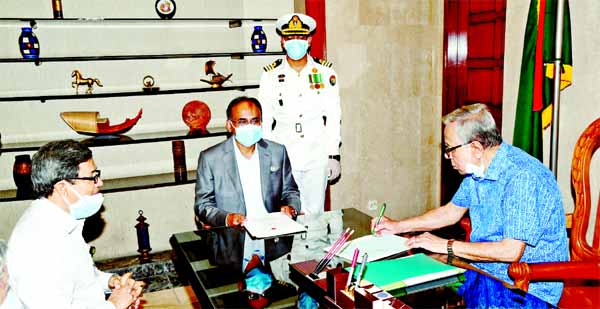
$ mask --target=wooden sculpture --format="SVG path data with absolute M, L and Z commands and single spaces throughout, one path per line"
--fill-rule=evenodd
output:
M 205 63 L 205 73 L 207 76 L 211 76 L 211 80 L 201 79 L 200 80 L 207 83 L 211 85 L 212 88 L 217 88 L 221 87 L 224 82 L 229 80 L 232 75 L 232 73 L 228 74 L 230 75 L 225 76 L 220 73 L 216 72 L 214 69 L 216 62 L 212 60 L 210 60 Z
M 126 118 L 125 121 L 119 124 L 111 126 L 108 118 L 99 118 L 99 112 L 95 111 L 80 111 L 62 112 L 60 115 L 63 120 L 68 126 L 79 134 L 96 136 L 99 135 L 116 135 L 125 133 L 135 125 L 142 116 L 142 109 L 140 109 L 137 115 L 133 119 Z
M 76 88 L 76 93 L 78 93 L 78 87 L 81 85 L 87 85 L 88 87 L 86 91 L 87 94 L 91 94 L 93 89 L 93 84 L 96 83 L 99 87 L 103 87 L 100 80 L 96 78 L 83 78 L 82 75 L 79 70 L 74 70 L 71 75 L 74 79 L 72 83 L 72 88 Z

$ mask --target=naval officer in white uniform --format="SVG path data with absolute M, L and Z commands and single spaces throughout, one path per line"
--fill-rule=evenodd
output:
M 293 13 L 282 16 L 276 21 L 276 29 L 281 38 L 281 44 L 286 53 L 285 59 L 279 59 L 265 67 L 261 77 L 258 97 L 263 107 L 263 133 L 264 137 L 285 145 L 289 154 L 294 178 L 298 185 L 304 214 L 308 217 L 316 217 L 323 213 L 327 181 L 336 180 L 340 175 L 340 154 L 341 134 L 340 130 L 341 112 L 339 92 L 336 73 L 327 61 L 311 57 L 308 52 L 316 25 L 315 19 L 303 14 Z

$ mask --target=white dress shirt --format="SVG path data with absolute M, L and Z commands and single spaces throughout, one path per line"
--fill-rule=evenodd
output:
M 8 245 L 7 262 L 10 278 L 11 287 L 26 307 L 32 309 L 104 308 L 109 309 L 115 309 L 113 304 L 105 300 L 104 292 L 108 290 L 108 282 L 112 274 L 99 271 L 95 266 L 89 252 L 89 247 L 85 242 L 82 236 L 82 231 L 84 220 L 76 220 L 69 214 L 45 198 L 41 198 L 32 202 L 31 207 L 26 210 L 17 223 L 13 231 Z
M 23 305 L 15 294 L 13 289 L 9 289 L 5 299 L 4 298 L 4 303 L 0 304 L 0 309 L 22 309 Z
M 234 145 L 236 161 L 238 168 L 238 172 L 240 176 L 246 211 L 246 217 L 249 218 L 266 215 L 268 213 L 264 205 L 262 194 L 260 174 L 260 163 L 257 146 L 250 159 L 245 158 L 240 151 L 234 139 L 232 139 Z M 263 263 L 265 262 L 265 251 L 264 240 L 252 240 L 250 236 L 246 233 L 244 240 L 244 254 L 242 265 L 242 271 L 244 271 L 246 266 L 253 254 L 257 254 Z

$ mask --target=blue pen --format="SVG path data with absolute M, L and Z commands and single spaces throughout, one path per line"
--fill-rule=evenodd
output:
M 383 215 L 386 207 L 386 203 L 383 203 L 379 213 L 378 217 L 374 226 L 372 230 L 372 234 L 375 234 L 375 228 L 378 226 Z
M 368 255 L 369 254 L 365 253 L 362 258 L 361 268 L 360 268 L 357 279 L 356 284 L 357 287 L 360 287 L 360 283 L 366 267 L 368 256 Z

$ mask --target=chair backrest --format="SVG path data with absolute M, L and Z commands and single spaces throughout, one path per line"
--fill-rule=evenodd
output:
M 593 240 L 591 246 L 586 238 L 592 210 L 592 189 L 590 183 L 590 167 L 594 153 L 600 146 L 600 117 L 588 126 L 579 138 L 576 145 L 572 162 L 571 175 L 573 189 L 575 193 L 575 207 L 573 215 L 573 225 L 571 233 L 571 261 L 585 261 L 600 260 L 600 197 L 598 201 L 598 206 L 596 210 L 596 218 L 592 221 L 593 227 Z M 600 194 L 599 188 L 595 188 L 596 193 Z M 594 171 L 594 173 L 600 173 L 600 171 Z

